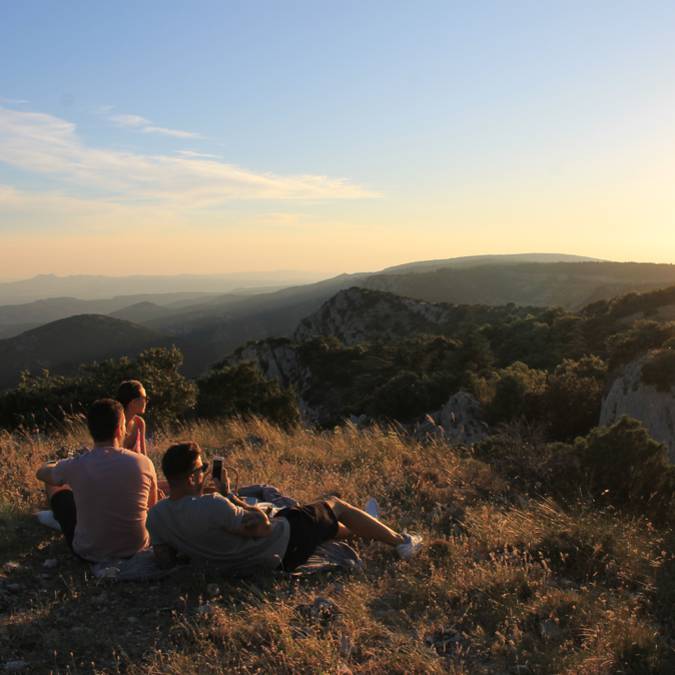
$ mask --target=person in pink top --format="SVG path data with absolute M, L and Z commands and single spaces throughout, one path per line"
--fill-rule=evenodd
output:
M 148 400 L 146 391 L 142 383 L 137 380 L 129 380 L 121 383 L 118 389 L 116 398 L 124 408 L 126 427 L 126 433 L 122 443 L 124 448 L 147 455 L 146 444 L 146 426 L 145 421 L 141 415 L 145 412 Z
M 86 561 L 99 562 L 130 557 L 150 544 L 146 526 L 147 511 L 157 502 L 157 479 L 154 466 L 148 457 L 121 447 L 126 432 L 124 411 L 120 403 L 111 399 L 100 399 L 93 404 L 87 414 L 88 427 L 93 440 L 93 446 L 91 450 L 75 457 L 45 464 L 37 470 L 37 478 L 47 484 L 53 516 L 60 525 L 66 541 L 75 554 Z

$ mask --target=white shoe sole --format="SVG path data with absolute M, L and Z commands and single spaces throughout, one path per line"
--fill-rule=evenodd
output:
M 61 527 L 59 523 L 55 519 L 51 510 L 43 510 L 45 511 L 40 511 L 35 514 L 39 522 L 45 526 L 58 531 L 61 531 Z
M 364 511 L 372 517 L 378 520 L 380 519 L 380 510 L 379 505 L 376 499 L 370 496 L 366 502 L 364 509 Z

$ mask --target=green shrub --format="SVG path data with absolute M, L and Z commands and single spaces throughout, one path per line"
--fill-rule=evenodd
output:
M 144 351 L 135 360 L 125 357 L 82 365 L 75 376 L 57 376 L 45 370 L 36 375 L 24 372 L 17 387 L 0 395 L 0 426 L 11 429 L 21 426 L 48 428 L 60 425 L 70 416 L 82 414 L 95 399 L 103 397 L 114 397 L 120 382 L 129 379 L 137 379 L 143 382 L 150 400 L 145 416 L 151 426 L 163 426 L 183 416 L 193 409 L 196 401 L 196 387 L 178 371 L 183 361 L 180 349 L 173 348 L 152 348 Z
M 599 418 L 607 369 L 605 362 L 597 356 L 586 356 L 576 361 L 566 358 L 549 377 L 544 398 L 544 408 L 551 435 L 555 440 L 571 440 L 577 436 L 587 434 L 597 423 Z
M 668 348 L 654 353 L 650 355 L 646 363 L 642 366 L 641 379 L 644 384 L 654 386 L 658 391 L 665 392 L 669 392 L 675 385 L 675 348 Z
M 278 383 L 266 380 L 257 368 L 251 363 L 247 362 L 233 366 L 221 366 L 210 371 L 197 381 L 198 387 L 197 416 L 209 419 L 225 418 L 238 415 L 259 415 L 280 426 L 289 427 L 299 422 L 300 417 L 297 402 L 292 392 L 281 387 Z
M 646 515 L 656 520 L 667 520 L 673 517 L 672 510 L 675 505 L 675 468 L 669 461 L 665 447 L 653 439 L 639 421 L 628 417 L 623 417 L 609 428 L 595 428 L 586 438 L 578 438 L 574 445 L 582 473 L 586 476 L 588 487 L 594 497 L 625 510 Z
M 610 336 L 607 340 L 607 347 L 610 368 L 614 369 L 631 361 L 641 354 L 660 347 L 668 340 L 675 337 L 675 323 L 662 323 L 651 320 L 639 320 L 634 322 L 628 330 Z
M 541 417 L 542 402 L 546 387 L 546 372 L 530 368 L 522 362 L 515 362 L 508 367 L 497 372 L 498 378 L 495 388 L 495 394 L 487 409 L 488 418 L 494 424 L 506 422 L 519 418 L 533 420 Z
M 369 414 L 375 417 L 407 421 L 430 411 L 440 408 L 452 392 L 453 388 L 453 378 L 446 378 L 441 375 L 431 376 L 410 371 L 402 371 L 377 388 L 372 394 L 372 398 L 366 409 Z

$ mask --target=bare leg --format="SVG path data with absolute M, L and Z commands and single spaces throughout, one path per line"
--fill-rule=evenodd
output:
M 346 539 L 355 536 L 353 532 L 352 532 L 342 523 L 338 521 L 338 532 L 335 539 Z
M 403 536 L 372 517 L 367 513 L 336 497 L 331 497 L 326 500 L 341 525 L 345 526 L 347 533 L 341 527 L 337 534 L 339 538 L 352 534 L 364 539 L 376 540 L 394 547 L 404 542 Z

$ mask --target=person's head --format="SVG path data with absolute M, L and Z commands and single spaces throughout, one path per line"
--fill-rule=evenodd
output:
M 101 399 L 94 402 L 89 409 L 87 415 L 87 422 L 90 434 L 96 444 L 108 444 L 112 446 L 116 446 L 120 444 L 124 438 L 126 430 L 124 410 L 122 406 L 119 402 L 112 399 Z
M 117 392 L 116 398 L 123 406 L 128 419 L 130 419 L 135 415 L 141 415 L 145 410 L 148 399 L 145 388 L 141 382 L 137 380 L 128 380 L 121 383 Z
M 172 493 L 177 491 L 189 494 L 201 494 L 203 490 L 208 463 L 203 462 L 201 446 L 195 442 L 188 441 L 171 445 L 166 451 L 162 459 L 162 469 L 171 489 Z

